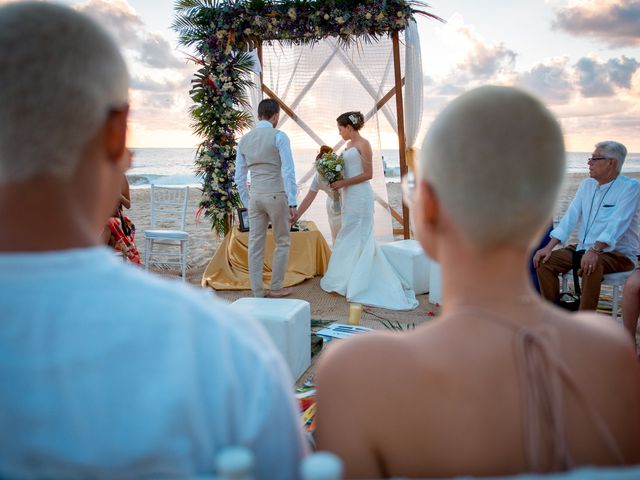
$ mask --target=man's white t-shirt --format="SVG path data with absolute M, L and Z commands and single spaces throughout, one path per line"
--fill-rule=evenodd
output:
M 255 454 L 254 478 L 297 478 L 300 459 L 307 453 L 292 396 L 293 383 L 281 357 L 258 322 L 240 316 L 208 292 L 154 277 L 115 258 L 106 247 L 99 247 L 46 253 L 0 254 L 0 478 L 130 478 L 208 475 L 215 474 L 215 456 L 224 446 L 246 446 Z

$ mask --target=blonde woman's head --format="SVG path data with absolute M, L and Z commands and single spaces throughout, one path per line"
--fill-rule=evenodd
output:
M 507 245 L 528 247 L 544 225 L 549 223 L 565 170 L 565 153 L 562 133 L 558 122 L 540 101 L 517 88 L 486 86 L 465 93 L 450 103 L 433 123 L 425 139 L 421 152 L 419 176 L 430 184 L 440 204 L 468 245 L 480 250 L 488 250 Z

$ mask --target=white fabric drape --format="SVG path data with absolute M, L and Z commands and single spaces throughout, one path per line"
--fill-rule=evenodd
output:
M 260 74 L 262 69 L 256 48 L 250 52 L 254 60 L 251 77 L 254 84 L 254 86 L 248 90 L 248 97 L 251 108 L 251 114 L 255 124 L 257 121 L 257 115 L 258 105 L 262 98 L 262 86 L 260 78 Z
M 421 50 L 418 30 L 415 21 L 411 21 L 405 31 L 405 43 L 406 47 L 405 62 L 405 82 L 404 103 L 405 125 L 405 133 L 407 149 L 412 149 L 416 147 L 416 143 L 418 139 L 423 111 L 423 75 L 421 57 Z

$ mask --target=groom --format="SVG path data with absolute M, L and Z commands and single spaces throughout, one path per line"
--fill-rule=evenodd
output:
M 290 239 L 290 224 L 297 216 L 296 195 L 297 191 L 294 167 L 289 138 L 284 132 L 275 129 L 280 117 L 280 108 L 277 102 L 271 99 L 266 99 L 261 101 L 258 107 L 258 121 L 255 128 L 242 137 L 238 143 L 235 180 L 243 204 L 248 207 L 250 228 L 249 237 L 249 272 L 251 288 L 255 297 L 285 297 L 291 293 L 291 288 L 283 288 L 284 276 L 288 262 Z M 274 253 L 272 268 L 271 291 L 265 291 L 263 284 L 264 247 L 269 223 L 271 223 L 276 247 Z M 247 188 L 247 171 L 251 171 L 251 196 Z

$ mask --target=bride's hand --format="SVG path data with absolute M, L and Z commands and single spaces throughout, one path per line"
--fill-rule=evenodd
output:
M 339 180 L 330 184 L 331 189 L 335 191 L 336 191 L 345 186 L 346 186 L 346 182 L 343 178 L 343 180 Z

